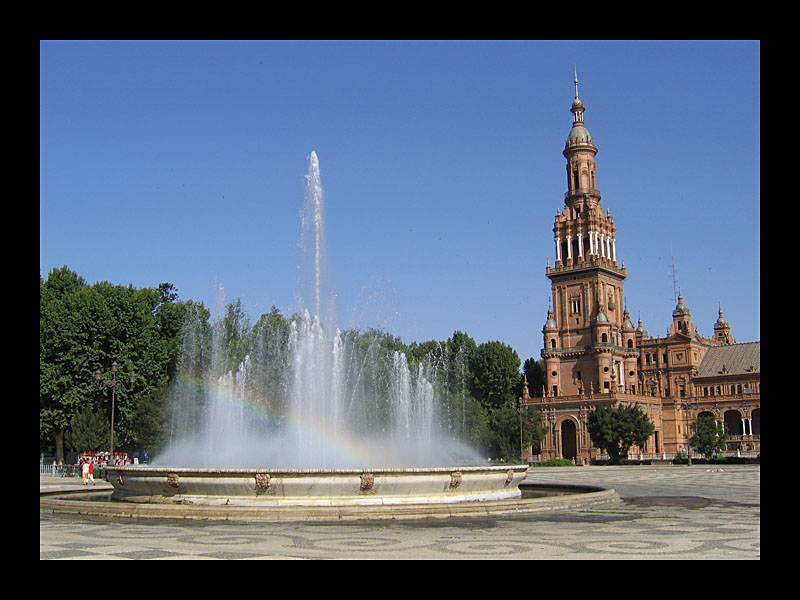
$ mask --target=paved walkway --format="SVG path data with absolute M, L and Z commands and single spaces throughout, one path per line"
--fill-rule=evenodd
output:
M 531 468 L 526 481 L 594 485 L 614 488 L 625 502 L 607 508 L 541 513 L 511 518 L 329 524 L 302 523 L 259 525 L 124 522 L 40 516 L 40 559 L 525 559 L 760 559 L 760 466 L 696 466 Z M 40 487 L 65 483 L 40 477 Z

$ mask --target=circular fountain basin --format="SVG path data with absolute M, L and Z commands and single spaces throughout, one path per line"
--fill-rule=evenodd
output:
M 106 478 L 115 488 L 111 499 L 139 503 L 174 504 L 190 504 L 216 506 L 319 506 L 431 504 L 491 501 L 521 498 L 520 484 L 529 469 L 524 465 L 419 468 L 345 469 L 245 469 L 177 468 L 139 466 L 108 466 Z

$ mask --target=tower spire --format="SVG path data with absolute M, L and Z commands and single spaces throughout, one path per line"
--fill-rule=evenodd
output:
M 714 338 L 718 341 L 725 344 L 731 344 L 735 343 L 731 333 L 730 325 L 724 318 L 720 302 L 719 304 L 718 315 L 718 319 L 714 325 Z
M 575 99 L 579 101 L 578 87 L 578 83 L 577 68 L 575 64 L 574 76 L 575 92 Z

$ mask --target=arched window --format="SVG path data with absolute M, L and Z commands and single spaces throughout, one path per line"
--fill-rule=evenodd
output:
M 601 341 L 602 343 L 606 343 L 608 341 L 608 337 L 606 333 L 603 333 L 601 336 Z
M 729 435 L 743 435 L 743 430 L 741 414 L 737 411 L 733 410 L 728 410 L 723 415 L 725 430 Z

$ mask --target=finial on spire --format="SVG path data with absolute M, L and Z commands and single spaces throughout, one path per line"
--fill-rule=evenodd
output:
M 574 74 L 575 94 L 575 100 L 579 99 L 578 88 L 578 83 L 577 68 L 575 64 L 574 70 Z

